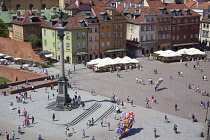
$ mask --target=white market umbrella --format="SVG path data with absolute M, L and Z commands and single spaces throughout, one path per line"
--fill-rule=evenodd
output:
M 23 58 L 14 58 L 14 60 L 21 60 Z
M 5 54 L 0 53 L 0 57 L 3 56 L 5 56 Z
M 3 58 L 11 58 L 11 56 L 6 56 Z
M 129 62 L 132 63 L 139 63 L 139 61 L 135 59 L 133 59 Z

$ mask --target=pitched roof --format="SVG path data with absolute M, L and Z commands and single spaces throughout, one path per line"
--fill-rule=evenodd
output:
M 119 12 L 120 13 L 122 13 L 124 9 L 124 4 L 120 4 L 115 10 Z
M 189 9 L 190 10 L 190 14 L 194 16 L 196 15 L 200 15 L 199 14 L 191 9 L 190 9 L 184 4 L 176 4 L 172 3 L 168 3 L 166 4 L 165 4 L 168 10 L 169 9 L 180 9 L 182 13 L 183 16 L 187 16 L 186 15 L 183 10 L 184 9 Z
M 203 2 L 200 6 L 199 4 L 199 8 L 205 9 L 209 7 L 207 6 L 210 6 L 210 3 L 208 2 Z
M 70 10 L 73 9 L 78 9 L 77 5 L 75 4 L 70 4 L 69 6 L 64 9 Z
M 45 23 L 44 19 L 41 18 L 41 16 L 39 16 L 34 12 L 30 11 L 26 11 L 22 16 L 18 16 L 17 18 L 10 22 L 13 23 L 24 25 L 28 24 L 32 24 L 36 25 L 35 24 L 39 25 L 43 23 Z
M 196 7 L 197 2 L 193 1 L 190 1 L 185 4 L 188 8 L 192 8 Z
M 80 20 L 84 20 L 84 17 L 83 19 L 82 14 L 78 13 L 74 15 L 69 17 L 67 20 L 68 20 L 68 22 L 65 27 L 67 27 L 71 29 L 74 28 L 81 28 L 80 24 L 79 23 Z
M 80 3 L 85 4 L 90 4 L 90 1 L 88 0 L 80 0 Z

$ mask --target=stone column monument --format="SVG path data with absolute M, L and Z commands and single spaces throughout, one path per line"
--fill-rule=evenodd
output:
M 59 38 L 60 55 L 60 76 L 58 80 L 58 90 L 59 92 L 57 96 L 56 102 L 59 103 L 69 103 L 70 101 L 70 99 L 68 93 L 67 85 L 68 81 L 67 77 L 65 77 L 64 62 L 64 52 L 63 39 L 65 35 L 64 32 L 67 28 L 68 27 L 63 27 L 63 22 L 62 17 L 63 19 L 63 14 L 61 10 L 59 10 L 59 16 L 58 27 L 54 27 L 54 31 L 55 30 L 59 33 L 57 34 Z

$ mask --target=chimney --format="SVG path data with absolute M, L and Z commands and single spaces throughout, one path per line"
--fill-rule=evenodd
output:
M 56 7 L 55 9 L 54 7 L 52 12 L 54 13 L 57 13 Z
M 17 11 L 16 14 L 17 17 L 21 16 L 20 15 L 20 11 Z

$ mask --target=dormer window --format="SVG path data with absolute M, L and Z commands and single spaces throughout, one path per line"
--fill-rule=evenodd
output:
M 185 14 L 186 15 L 190 15 L 190 9 L 183 9 L 183 10 Z
M 83 20 L 79 20 L 80 25 L 81 27 L 85 27 L 85 21 Z

